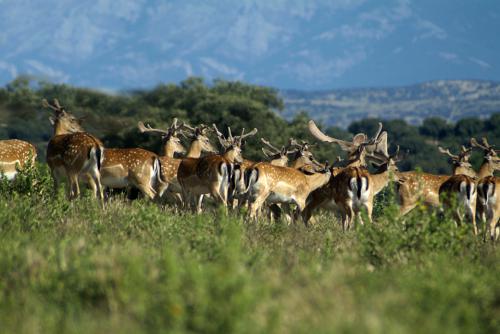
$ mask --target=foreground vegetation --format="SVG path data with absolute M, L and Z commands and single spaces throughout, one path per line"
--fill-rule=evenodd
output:
M 396 208 L 389 193 L 378 202 L 375 222 L 343 234 L 335 218 L 324 213 L 313 227 L 264 222 L 248 223 L 237 213 L 226 217 L 216 210 L 198 216 L 163 208 L 141 199 L 130 203 L 117 198 L 110 201 L 103 212 L 91 197 L 68 202 L 61 191 L 54 196 L 46 168 L 41 168 L 20 176 L 15 184 L 0 183 L 0 321 L 3 332 L 142 332 L 149 331 L 230 333 L 235 332 L 380 332 L 389 333 L 436 332 L 445 333 L 498 332 L 500 328 L 500 252 L 498 247 L 473 236 L 469 225 L 456 228 L 450 219 L 421 208 L 403 219 L 395 219 Z

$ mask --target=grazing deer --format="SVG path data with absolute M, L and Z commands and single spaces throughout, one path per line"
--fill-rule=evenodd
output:
M 309 129 L 312 135 L 322 141 L 338 144 L 342 150 L 347 151 L 349 155 L 347 166 L 341 169 L 332 169 L 332 177 L 328 183 L 311 194 L 302 216 L 306 226 L 314 210 L 321 207 L 326 208 L 333 208 L 341 212 L 343 230 L 351 228 L 354 217 L 359 217 L 360 224 L 364 224 L 359 214 L 362 208 L 366 209 L 370 222 L 372 212 L 374 196 L 388 183 L 390 173 L 396 171 L 395 160 L 387 153 L 387 133 L 382 131 L 381 122 L 375 136 L 370 139 L 364 134 L 356 134 L 351 142 L 343 141 L 324 134 L 311 119 L 309 123 Z M 381 164 L 379 174 L 370 174 L 366 168 L 366 157 L 376 156 Z
M 81 126 L 81 121 L 70 114 L 59 103 L 56 98 L 51 106 L 44 98 L 43 106 L 54 111 L 55 117 L 50 119 L 54 127 L 54 135 L 49 141 L 47 149 L 47 162 L 51 171 L 54 181 L 55 189 L 57 189 L 61 179 L 66 176 L 68 183 L 68 197 L 71 199 L 78 197 L 80 192 L 78 180 L 79 176 L 87 174 L 95 185 L 94 192 L 95 196 L 102 202 L 103 198 L 100 171 L 103 160 L 103 154 L 104 148 L 99 139 L 85 132 Z
M 217 201 L 227 207 L 228 196 L 230 180 L 233 174 L 234 164 L 244 162 L 241 153 L 241 148 L 244 139 L 257 133 L 257 128 L 246 134 L 243 129 L 241 136 L 232 136 L 229 126 L 227 139 L 217 128 L 214 123 L 213 127 L 216 132 L 219 142 L 226 151 L 222 154 L 216 154 L 197 159 L 183 159 L 179 167 L 178 178 L 183 190 L 183 197 L 185 201 L 194 196 L 209 194 Z M 198 196 L 197 212 L 201 212 L 201 201 Z
M 424 204 L 435 207 L 440 205 L 439 193 L 439 189 L 443 183 L 447 181 L 452 176 L 448 175 L 437 175 L 413 171 L 396 173 L 399 179 L 398 196 L 400 207 L 399 215 L 401 216 L 406 214 L 416 207 L 420 199 Z M 460 174 L 472 176 L 475 174 L 469 161 L 472 150 L 462 147 L 460 154 L 456 155 L 451 154 L 449 150 L 438 147 L 440 152 L 450 157 L 453 165 L 453 171 L 452 175 L 460 175 Z
M 162 136 L 163 143 L 162 156 L 159 157 L 161 164 L 161 177 L 165 182 L 158 191 L 160 198 L 167 191 L 175 196 L 180 204 L 182 201 L 180 194 L 183 192 L 177 177 L 179 168 L 183 158 L 174 158 L 174 153 L 182 153 L 186 151 L 182 146 L 178 134 L 188 137 L 192 140 L 187 154 L 185 159 L 196 159 L 200 157 L 202 152 L 217 153 L 216 149 L 211 145 L 208 135 L 210 128 L 203 124 L 195 128 L 191 127 L 183 122 L 178 126 L 176 118 L 168 130 L 155 129 L 150 126 L 146 126 L 140 121 L 138 125 L 140 133 L 156 133 Z
M 34 166 L 37 155 L 34 145 L 28 142 L 16 139 L 11 139 L 7 140 L 0 140 L 0 174 L 7 178 L 7 180 L 14 180 L 20 169 L 24 169 L 27 164 Z

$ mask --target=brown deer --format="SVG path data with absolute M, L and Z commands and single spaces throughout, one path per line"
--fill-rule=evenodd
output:
M 358 217 L 361 224 L 363 224 L 360 214 L 362 208 L 366 209 L 370 222 L 372 212 L 374 196 L 388 183 L 390 173 L 396 170 L 394 159 L 389 156 L 387 150 L 387 133 L 382 131 L 381 122 L 375 136 L 370 139 L 364 134 L 356 134 L 351 143 L 328 136 L 322 132 L 311 119 L 309 123 L 309 129 L 312 135 L 322 141 L 338 144 L 342 150 L 347 151 L 349 156 L 346 168 L 336 169 L 331 170 L 333 176 L 328 183 L 311 194 L 302 216 L 306 226 L 313 212 L 318 208 L 332 208 L 341 213 L 343 230 L 349 229 L 352 225 L 354 218 Z M 378 176 L 371 175 L 366 168 L 366 158 L 376 154 L 383 163 Z
M 311 192 L 327 183 L 331 175 L 328 168 L 320 173 L 308 175 L 296 169 L 290 167 L 276 166 L 269 163 L 261 162 L 256 164 L 246 171 L 245 177 L 249 202 L 249 218 L 256 219 L 261 207 L 266 201 L 271 204 L 282 203 L 287 203 L 296 204 L 299 214 L 305 207 L 307 197 Z
M 161 177 L 165 182 L 158 191 L 160 198 L 167 191 L 175 196 L 178 202 L 182 204 L 182 197 L 180 196 L 182 189 L 177 178 L 179 167 L 183 159 L 195 159 L 199 158 L 203 152 L 213 153 L 217 153 L 217 151 L 210 142 L 208 136 L 210 128 L 202 124 L 198 127 L 194 128 L 184 123 L 178 126 L 175 118 L 172 126 L 167 130 L 155 129 L 144 125 L 141 121 L 139 124 L 139 130 L 143 133 L 147 132 L 161 134 L 163 138 L 163 155 L 159 157 L 161 164 Z M 185 158 L 175 158 L 173 154 L 186 152 L 184 151 L 177 134 L 190 138 L 191 142 L 189 149 Z
M 454 199 L 456 201 L 455 205 L 456 211 L 453 213 L 458 222 L 463 220 L 461 209 L 465 209 L 465 217 L 472 222 L 474 234 L 477 235 L 476 216 L 476 208 L 477 192 L 475 180 L 470 176 L 462 174 L 450 176 L 446 181 L 445 180 L 439 188 L 439 195 L 440 201 L 445 209 L 451 207 Z
M 43 107 L 53 109 L 55 117 L 50 119 L 54 129 L 54 135 L 49 141 L 47 149 L 47 162 L 51 171 L 54 181 L 55 189 L 57 189 L 61 179 L 65 176 L 68 181 L 68 197 L 71 199 L 78 197 L 80 192 L 78 180 L 79 176 L 87 174 L 95 185 L 94 195 L 102 202 L 103 198 L 100 171 L 103 160 L 103 155 L 104 147 L 100 140 L 84 131 L 81 125 L 81 120 L 76 118 L 66 111 L 64 107 L 60 105 L 58 100 L 55 98 L 53 104 L 49 104 L 47 100 L 43 99 Z
M 26 165 L 34 166 L 37 155 L 34 145 L 28 142 L 16 139 L 11 139 L 7 140 L 0 140 L 0 174 L 7 178 L 7 180 L 14 180 L 19 171 L 24 169 Z
M 500 216 L 500 178 L 493 176 L 487 176 L 479 180 L 477 188 L 478 190 L 478 210 L 481 209 L 480 217 L 486 222 L 485 235 L 485 239 L 489 228 L 490 238 L 493 241 L 498 239 L 500 234 L 500 226 L 499 222 Z
M 233 174 L 234 164 L 243 162 L 243 158 L 241 154 L 241 148 L 244 139 L 257 133 L 257 128 L 246 134 L 243 129 L 241 135 L 233 137 L 229 126 L 227 139 L 217 128 L 214 123 L 213 127 L 216 133 L 220 143 L 225 150 L 223 154 L 215 154 L 197 159 L 183 159 L 179 167 L 178 178 L 183 190 L 183 196 L 185 203 L 194 196 L 198 199 L 197 208 L 197 212 L 201 212 L 201 199 L 200 195 L 210 194 L 212 198 L 227 207 L 228 196 L 230 180 Z
M 399 179 L 398 196 L 400 207 L 399 215 L 403 216 L 415 208 L 420 201 L 427 206 L 438 207 L 440 203 L 439 194 L 439 189 L 443 183 L 449 179 L 451 175 L 436 175 L 428 173 L 424 173 L 415 171 L 409 171 L 396 173 Z M 452 175 L 464 174 L 473 176 L 474 172 L 469 162 L 471 150 L 462 147 L 460 154 L 456 155 L 451 154 L 450 151 L 439 147 L 440 152 L 450 157 L 453 165 L 453 171 Z
M 498 225 L 498 221 L 500 216 L 499 185 L 499 178 L 492 175 L 496 170 L 500 170 L 500 159 L 498 156 L 498 152 L 488 142 L 486 138 L 482 138 L 482 143 L 480 144 L 475 138 L 471 138 L 471 144 L 473 148 L 477 148 L 483 150 L 483 162 L 478 173 L 479 180 L 477 184 L 477 200 L 476 209 L 478 217 L 483 221 L 486 222 L 485 237 L 486 239 L 487 230 L 490 229 L 490 238 L 493 240 L 497 239 L 500 233 L 500 228 Z

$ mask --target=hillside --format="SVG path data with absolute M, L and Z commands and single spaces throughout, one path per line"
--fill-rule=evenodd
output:
M 452 80 L 448 81 L 440 80 L 402 87 L 376 88 L 342 89 L 323 91 L 311 91 L 289 90 L 281 91 L 285 104 L 285 110 L 283 114 L 287 119 L 292 119 L 300 110 L 305 110 L 315 119 L 322 120 L 325 125 L 333 125 L 345 128 L 352 122 L 369 117 L 377 117 L 387 119 L 403 119 L 412 124 L 421 124 L 426 117 L 437 116 L 453 122 L 466 117 L 478 117 L 483 118 L 500 111 L 500 83 L 488 81 L 462 80 Z

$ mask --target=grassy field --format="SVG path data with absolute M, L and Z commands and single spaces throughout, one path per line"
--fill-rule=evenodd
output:
M 354 231 L 343 233 L 335 219 L 324 214 L 313 227 L 280 223 L 246 223 L 241 215 L 225 217 L 217 209 L 202 215 L 178 214 L 143 200 L 131 202 L 113 201 L 102 211 L 89 197 L 69 203 L 61 192 L 54 196 L 46 170 L 41 170 L 34 187 L 32 176 L 19 178 L 17 185 L 0 184 L 0 323 L 2 333 L 95 332 L 206 332 L 219 333 L 294 332 L 451 333 L 500 332 L 500 248 L 473 236 L 469 226 L 455 227 L 451 220 L 421 209 L 400 220 L 395 218 L 396 206 L 379 204 L 374 224 L 357 227 Z

